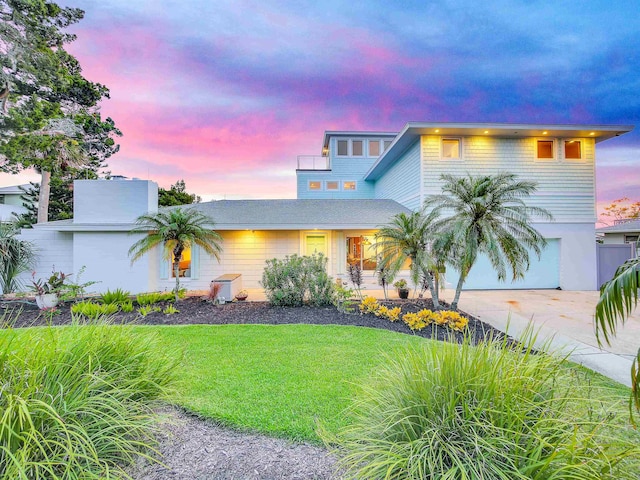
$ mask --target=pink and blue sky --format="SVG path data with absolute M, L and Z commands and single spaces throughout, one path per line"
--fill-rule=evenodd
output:
M 112 117 L 123 132 L 120 152 L 108 161 L 111 173 L 154 180 L 164 187 L 184 178 L 188 190 L 205 198 L 295 198 L 295 171 L 297 154 L 319 154 L 324 130 L 399 131 L 407 121 L 615 124 L 640 124 L 640 5 L 637 0 L 571 2 L 498 0 L 491 2 L 463 1 L 288 1 L 218 0 L 214 1 L 68 0 L 63 4 L 85 9 L 85 19 L 73 28 L 79 38 L 68 48 L 79 60 L 88 79 L 108 85 L 112 98 L 103 102 L 102 115 Z M 598 204 L 605 204 L 623 195 L 640 200 L 640 126 L 632 133 L 599 144 L 597 167 Z M 16 184 L 16 179 L 1 176 L 0 185 Z

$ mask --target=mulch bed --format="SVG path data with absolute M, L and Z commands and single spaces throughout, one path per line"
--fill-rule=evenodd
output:
M 113 323 L 130 323 L 152 325 L 180 325 L 203 324 L 217 325 L 232 324 L 270 324 L 275 325 L 292 324 L 343 325 L 385 329 L 396 332 L 443 340 L 448 340 L 453 337 L 458 341 L 462 340 L 463 334 L 445 327 L 431 326 L 415 332 L 401 321 L 395 322 L 369 314 L 354 313 L 350 314 L 341 313 L 334 307 L 274 307 L 265 302 L 237 302 L 220 305 L 214 305 L 197 297 L 187 297 L 177 304 L 178 314 L 166 315 L 160 312 L 151 313 L 143 317 L 135 311 L 128 313 L 119 313 L 113 316 Z M 28 302 L 0 302 L 0 322 L 10 324 L 14 327 L 40 326 L 49 324 L 54 325 L 66 325 L 71 323 L 70 303 L 58 305 L 56 315 L 46 315 Z M 491 335 L 495 338 L 503 338 L 504 334 L 487 324 L 463 312 L 459 312 L 469 319 L 467 330 L 474 342 L 479 342 Z M 390 307 L 401 306 L 403 313 L 416 312 L 424 308 L 433 309 L 433 305 L 430 299 L 411 299 L 380 302 Z M 2 322 L 2 312 L 6 312 L 4 322 Z

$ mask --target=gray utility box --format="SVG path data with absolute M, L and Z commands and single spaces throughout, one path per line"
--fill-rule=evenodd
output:
M 218 299 L 222 301 L 223 297 L 225 302 L 229 302 L 233 300 L 238 292 L 242 289 L 242 281 L 241 274 L 225 274 L 216 278 L 212 283 L 218 283 L 222 285 L 222 287 L 218 295 Z

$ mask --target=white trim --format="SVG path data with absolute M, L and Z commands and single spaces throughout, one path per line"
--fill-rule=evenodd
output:
M 552 162 L 557 162 L 559 157 L 558 152 L 558 143 L 556 138 L 549 137 L 545 136 L 546 137 L 538 137 L 534 138 L 534 160 L 537 162 L 547 163 Z M 538 143 L 541 141 L 552 142 L 552 152 L 553 158 L 538 158 Z
M 445 162 L 457 162 L 464 161 L 463 146 L 463 137 L 451 136 L 440 136 L 439 139 L 439 145 L 440 149 L 439 156 L 439 160 Z M 443 157 L 443 143 L 448 140 L 453 140 L 458 141 L 458 157 Z
M 586 144 L 585 143 L 585 139 L 581 138 L 569 138 L 567 139 L 563 139 L 561 147 L 561 156 L 562 160 L 571 163 L 583 163 L 586 161 L 585 148 Z M 580 158 L 566 158 L 566 144 L 573 142 L 579 142 L 580 146 Z
M 341 183 L 341 190 L 344 191 L 357 191 L 358 189 L 358 182 L 355 180 L 342 180 Z M 351 189 L 348 189 L 344 187 L 345 183 L 353 183 L 355 188 Z

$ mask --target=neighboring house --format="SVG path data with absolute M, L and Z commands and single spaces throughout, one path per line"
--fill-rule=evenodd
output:
M 371 248 L 377 228 L 398 213 L 419 209 L 427 195 L 440 193 L 442 173 L 479 175 L 509 171 L 521 178 L 538 182 L 538 192 L 529 199 L 530 204 L 548 209 L 555 216 L 553 221 L 536 220 L 535 226 L 549 241 L 540 261 L 534 256 L 524 281 L 499 283 L 487 260 L 481 257 L 468 278 L 466 288 L 561 288 L 569 290 L 596 290 L 595 203 L 595 144 L 630 131 L 631 126 L 500 124 L 408 123 L 400 133 L 354 132 L 326 132 L 320 157 L 304 156 L 298 158 L 296 200 L 250 200 L 205 202 L 191 206 L 212 216 L 223 239 L 224 252 L 219 263 L 196 248 L 186 253 L 179 270 L 187 289 L 204 289 L 221 274 L 241 273 L 245 288 L 258 288 L 266 259 L 288 255 L 321 252 L 328 257 L 329 275 L 345 277 L 348 263 L 360 263 L 367 282 L 375 282 L 376 252 Z M 53 265 L 58 270 L 76 273 L 85 266 L 85 280 L 101 281 L 93 289 L 124 288 L 134 292 L 173 288 L 169 262 L 157 250 L 131 266 L 126 252 L 140 234 L 129 235 L 137 215 L 157 211 L 157 184 L 138 180 L 81 180 L 74 183 L 74 220 L 44 223 L 21 235 L 43 247 L 37 271 L 42 276 L 49 274 Z M 451 284 L 456 281 L 456 272 L 449 268 L 446 281 Z
M 26 208 L 23 205 L 22 195 L 24 195 L 23 189 L 28 189 L 32 186 L 29 184 L 23 184 L 14 186 L 0 187 L 0 221 L 9 221 L 13 219 L 13 214 L 19 215 L 27 212 Z
M 625 244 L 638 242 L 640 231 L 640 219 L 638 220 L 624 220 L 616 221 L 613 226 L 603 227 L 595 230 L 602 239 L 602 244 Z

